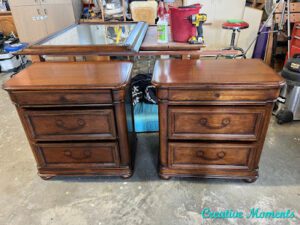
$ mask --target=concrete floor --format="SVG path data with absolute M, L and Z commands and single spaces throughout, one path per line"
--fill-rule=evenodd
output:
M 265 145 L 260 166 L 260 177 L 256 183 L 249 184 L 239 181 L 194 179 L 190 178 L 178 179 L 173 179 L 169 181 L 160 180 L 156 174 L 157 156 L 159 147 L 157 134 L 143 134 L 139 135 L 136 165 L 134 177 L 128 180 L 117 178 L 58 178 L 48 181 L 44 181 L 37 176 L 34 159 L 14 107 L 10 102 L 7 93 L 0 89 L 0 118 L 1 124 L 0 139 L 0 225 L 48 225 L 52 224 L 59 225 L 163 225 L 185 225 L 208 224 L 220 225 L 227 224 L 274 224 L 279 225 L 300 224 L 300 122 L 278 126 L 272 119 Z M 200 213 L 202 209 L 207 207 L 213 210 L 238 210 L 247 214 L 251 208 L 259 208 L 265 211 L 284 211 L 288 209 L 295 211 L 296 219 L 231 219 L 223 220 L 203 219 Z M 0 76 L 1 84 L 8 76 Z

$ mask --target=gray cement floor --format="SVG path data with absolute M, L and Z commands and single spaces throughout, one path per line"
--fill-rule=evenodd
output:
M 260 164 L 260 177 L 256 183 L 248 184 L 240 181 L 192 179 L 188 178 L 165 181 L 159 179 L 156 172 L 158 148 L 158 134 L 143 134 L 139 135 L 136 165 L 134 177 L 128 180 L 117 178 L 61 178 L 45 181 L 37 177 L 34 159 L 14 107 L 10 102 L 7 93 L 0 89 L 0 118 L 1 124 L 0 139 L 0 225 L 126 225 L 135 225 L 139 224 L 148 225 L 182 225 L 213 224 L 217 225 L 230 224 L 274 224 L 278 225 L 299 224 L 300 211 L 300 122 L 278 126 L 272 119 Z M 214 210 L 227 210 L 241 211 L 247 214 L 251 208 L 259 208 L 265 211 L 284 211 L 288 209 L 296 212 L 296 219 L 231 219 L 223 220 L 203 219 L 200 213 L 204 207 Z M 6 77 L 0 76 L 1 83 Z

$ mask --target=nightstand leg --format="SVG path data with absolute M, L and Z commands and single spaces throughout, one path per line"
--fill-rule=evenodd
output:
M 259 178 L 257 177 L 253 177 L 255 178 L 244 179 L 243 181 L 247 183 L 253 183 Z
M 45 180 L 49 180 L 53 178 L 54 177 L 56 176 L 52 175 L 39 175 L 41 179 Z

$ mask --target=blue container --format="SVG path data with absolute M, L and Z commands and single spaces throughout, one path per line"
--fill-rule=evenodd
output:
M 19 44 L 15 44 L 9 45 L 11 44 L 5 44 L 4 47 L 4 51 L 9 53 L 10 52 L 16 52 L 21 50 L 25 48 L 26 46 L 27 48 L 27 44 L 25 43 L 17 43 Z

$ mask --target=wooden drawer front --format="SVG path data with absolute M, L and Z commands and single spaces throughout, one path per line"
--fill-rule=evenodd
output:
M 173 167 L 198 167 L 211 165 L 214 166 L 232 166 L 249 168 L 250 166 L 252 156 L 255 150 L 255 146 L 251 145 L 237 144 L 229 144 L 225 143 L 223 144 L 201 143 L 169 143 L 169 165 Z
M 40 91 L 32 92 L 19 91 L 11 93 L 11 97 L 12 101 L 20 105 L 63 105 L 86 104 L 107 104 L 112 103 L 112 99 L 110 91 L 104 91 L 100 90 L 98 91 L 79 91 L 57 92 L 44 92 Z
M 68 166 L 69 168 L 71 164 L 80 167 L 90 167 L 86 164 L 92 164 L 89 166 L 93 166 L 115 167 L 119 166 L 119 157 L 117 143 L 62 143 L 58 144 L 57 143 L 53 144 L 40 144 L 36 145 L 37 154 L 39 158 L 41 167 L 64 167 Z
M 44 111 L 32 110 L 24 111 L 25 116 L 30 132 L 32 138 L 38 140 L 50 141 L 53 140 L 55 141 L 60 140 L 88 140 L 111 139 L 115 139 L 116 136 L 113 109 L 104 109 L 102 110 L 66 110 Z
M 270 90 L 169 90 L 169 99 L 173 101 L 257 101 L 259 100 L 264 101 L 269 100 L 273 100 L 277 98 L 278 90 L 268 89 Z
M 174 139 L 189 139 L 232 140 L 249 140 L 253 141 L 258 139 L 261 129 L 263 120 L 265 116 L 265 109 L 260 107 L 253 108 L 249 107 L 238 108 L 221 106 L 222 107 L 169 107 L 169 138 Z

